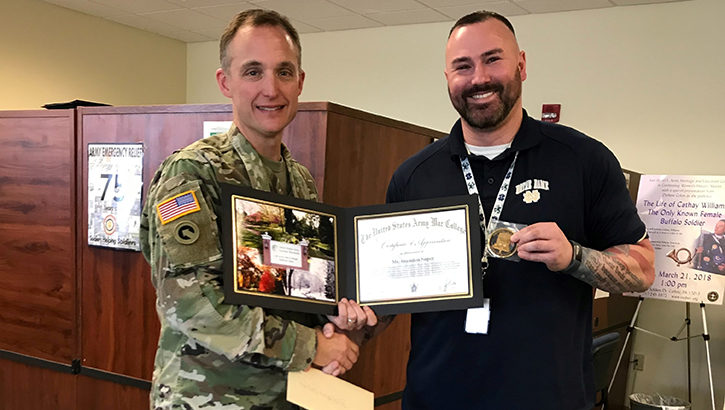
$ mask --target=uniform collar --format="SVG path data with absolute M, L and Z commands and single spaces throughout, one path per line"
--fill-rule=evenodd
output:
M 235 124 L 232 125 L 228 132 L 233 147 L 241 159 L 249 177 L 252 188 L 259 190 L 265 191 L 278 192 L 277 187 L 274 186 L 269 169 L 263 162 L 260 155 L 252 145 L 244 136 Z M 304 198 L 313 200 L 317 200 L 317 193 L 309 190 L 305 182 L 305 176 L 302 175 L 286 146 L 282 142 L 281 147 L 281 155 L 288 172 L 288 182 L 291 186 L 292 196 L 299 198 Z
M 233 122 L 228 132 L 228 134 L 236 151 L 241 155 L 242 151 L 247 152 L 252 151 L 256 155 L 261 156 L 241 132 Z M 281 145 L 281 153 L 282 159 L 286 162 L 292 160 L 291 154 L 283 142 Z
M 510 154 L 515 152 L 524 150 L 532 147 L 538 145 L 541 140 L 539 129 L 540 125 L 539 122 L 528 116 L 526 110 L 523 110 L 523 115 L 522 122 L 512 142 L 511 146 L 496 158 L 505 158 Z M 465 146 L 462 131 L 461 118 L 453 126 L 449 134 L 449 143 L 451 156 L 455 159 L 462 158 L 470 156 Z

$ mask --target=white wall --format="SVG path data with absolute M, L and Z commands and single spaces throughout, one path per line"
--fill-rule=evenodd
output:
M 532 116 L 540 117 L 542 103 L 562 103 L 562 123 L 576 127 L 603 142 L 613 150 L 625 168 L 648 174 L 723 174 L 722 132 L 718 123 L 725 110 L 725 0 L 695 0 L 687 2 L 625 7 L 553 14 L 520 16 L 511 19 L 528 58 L 528 78 L 524 85 L 524 104 Z M 457 116 L 448 99 L 443 73 L 445 42 L 451 23 L 428 24 L 302 35 L 303 68 L 308 72 L 303 101 L 328 100 L 447 132 Z M 667 394 L 687 398 L 686 344 L 669 342 L 640 333 L 634 339 L 634 351 L 645 355 L 645 370 L 629 377 L 634 391 Z M 217 43 L 201 43 L 188 46 L 187 103 L 225 102 L 212 77 L 218 65 Z M 707 307 L 718 409 L 722 408 L 725 391 L 725 306 Z M 684 318 L 685 305 L 681 303 L 646 300 L 637 325 L 669 336 L 675 332 Z M 693 409 L 710 409 L 709 388 L 703 340 L 693 338 Z M 693 333 L 702 330 L 699 308 L 693 305 Z
M 1 0 L 0 8 L 0 110 L 39 109 L 42 104 L 82 99 L 119 105 L 179 104 L 185 103 L 186 59 L 186 45 L 182 42 L 37 0 Z

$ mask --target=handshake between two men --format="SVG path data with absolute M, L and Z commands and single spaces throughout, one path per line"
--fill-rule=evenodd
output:
M 316 329 L 317 339 L 317 350 L 312 364 L 326 373 L 335 376 L 341 375 L 350 370 L 358 359 L 360 346 L 372 336 L 370 328 L 378 325 L 378 318 L 369 306 L 360 307 L 355 301 L 342 298 L 338 304 L 338 316 L 328 316 L 329 322 L 324 327 Z

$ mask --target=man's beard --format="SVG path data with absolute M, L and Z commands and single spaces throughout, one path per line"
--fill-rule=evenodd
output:
M 462 92 L 454 97 L 448 88 L 449 96 L 454 107 L 466 123 L 472 127 L 483 130 L 493 129 L 499 126 L 507 117 L 520 97 L 522 88 L 521 74 L 517 68 L 515 78 L 507 84 L 505 86 L 499 82 L 493 82 L 483 85 L 475 85 L 462 91 Z M 473 106 L 469 105 L 468 98 L 473 95 L 493 91 L 499 96 L 499 100 L 483 105 L 479 105 Z

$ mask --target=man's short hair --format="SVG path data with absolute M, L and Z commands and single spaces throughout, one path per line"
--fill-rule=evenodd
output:
M 451 36 L 454 30 L 460 27 L 466 26 L 486 21 L 490 19 L 494 19 L 498 20 L 507 26 L 515 37 L 515 31 L 513 26 L 507 18 L 502 15 L 495 12 L 483 10 L 481 11 L 473 12 L 458 19 L 454 25 L 450 30 L 448 38 Z
M 220 38 L 220 63 L 223 70 L 228 71 L 231 62 L 227 54 L 228 46 L 240 28 L 247 26 L 259 27 L 264 26 L 278 27 L 283 29 L 290 37 L 298 53 L 298 65 L 301 65 L 301 44 L 298 32 L 286 17 L 275 11 L 259 9 L 250 9 L 238 13 L 229 24 L 227 28 Z

